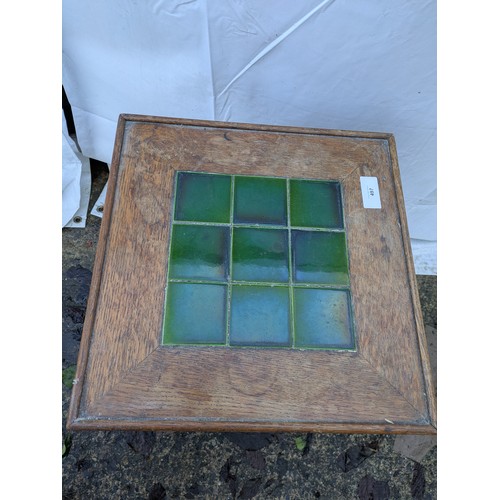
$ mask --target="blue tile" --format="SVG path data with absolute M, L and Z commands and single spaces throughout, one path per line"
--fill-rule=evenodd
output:
M 226 301 L 227 285 L 178 283 L 169 283 L 167 291 L 167 298 L 163 344 L 225 344 L 226 338 Z
M 233 285 L 232 290 L 230 332 L 230 344 L 243 346 L 291 346 L 289 312 L 289 287 L 276 287 L 254 286 Z
M 354 344 L 350 315 L 349 292 L 340 290 L 305 288 L 294 288 L 295 347 L 328 348 L 354 349 Z

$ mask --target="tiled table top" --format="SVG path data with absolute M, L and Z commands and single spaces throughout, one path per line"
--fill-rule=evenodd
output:
M 105 205 L 68 421 L 69 429 L 298 432 L 436 433 L 436 409 L 412 259 L 394 136 L 386 133 L 311 129 L 128 115 L 120 116 Z

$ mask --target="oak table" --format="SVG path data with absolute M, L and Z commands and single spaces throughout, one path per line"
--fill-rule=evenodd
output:
M 394 138 L 391 134 L 270 126 L 131 115 L 120 115 L 100 234 L 67 426 L 72 430 L 101 429 L 211 431 L 274 431 L 436 434 L 436 405 L 413 264 Z

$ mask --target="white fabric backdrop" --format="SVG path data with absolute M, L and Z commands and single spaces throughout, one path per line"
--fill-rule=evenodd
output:
M 275 1 L 253 0 L 116 0 L 112 2 L 63 0 L 63 83 L 73 110 L 78 141 L 84 155 L 108 163 L 111 159 L 117 120 L 120 112 L 230 121 L 370 131 L 393 132 L 396 139 L 409 225 L 418 273 L 436 274 L 436 0 L 336 0 Z

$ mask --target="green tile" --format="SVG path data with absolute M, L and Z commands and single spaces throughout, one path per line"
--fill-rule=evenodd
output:
M 244 346 L 291 346 L 291 340 L 289 322 L 289 290 L 287 286 L 279 287 L 251 286 L 233 285 L 232 290 L 230 332 L 230 344 Z
M 232 280 L 243 281 L 289 282 L 288 259 L 288 230 L 244 228 L 236 227 L 233 231 L 233 252 L 232 257 L 233 261 L 232 274 Z
M 348 285 L 349 281 L 345 233 L 295 230 L 292 233 L 293 281 L 300 283 L 312 283 L 325 284 Z
M 350 307 L 350 291 L 335 290 L 323 286 L 349 286 L 346 234 L 341 231 L 329 231 L 343 228 L 341 191 L 339 182 L 315 181 L 290 179 L 290 225 L 297 229 L 256 227 L 261 225 L 288 226 L 287 180 L 279 178 L 234 176 L 234 194 L 231 187 L 231 176 L 212 174 L 180 172 L 177 177 L 175 210 L 169 261 L 169 274 L 163 343 L 170 344 L 226 345 L 226 324 L 229 320 L 229 345 L 236 347 L 281 347 L 354 349 Z M 294 313 L 294 339 L 292 339 L 291 309 Z M 238 284 L 234 282 L 261 282 L 267 285 Z M 292 269 L 288 269 L 290 245 L 292 253 Z M 290 274 L 295 287 L 291 290 L 288 285 Z M 230 279 L 234 281 L 228 290 L 227 283 Z M 294 299 L 291 307 L 290 292 Z M 231 210 L 231 197 L 235 204 Z
M 183 279 L 224 281 L 228 278 L 229 241 L 230 227 L 174 224 L 173 228 L 169 266 L 169 279 Z
M 320 181 L 290 180 L 290 210 L 291 226 L 302 227 L 335 228 L 343 228 L 343 222 L 340 185 L 338 182 Z
M 351 327 L 349 299 L 349 295 L 347 291 L 325 289 L 301 288 L 294 288 L 294 311 L 295 347 L 340 348 L 354 348 L 354 341 Z
M 176 283 L 169 283 L 167 291 L 167 298 L 163 344 L 225 344 L 226 338 L 226 301 L 227 285 Z
M 200 221 L 205 222 L 230 223 L 231 187 L 231 176 L 207 174 L 179 172 L 177 178 L 176 196 L 175 219 L 182 221 Z
M 287 225 L 287 210 L 286 179 L 255 177 L 235 177 L 234 223 L 260 224 Z

